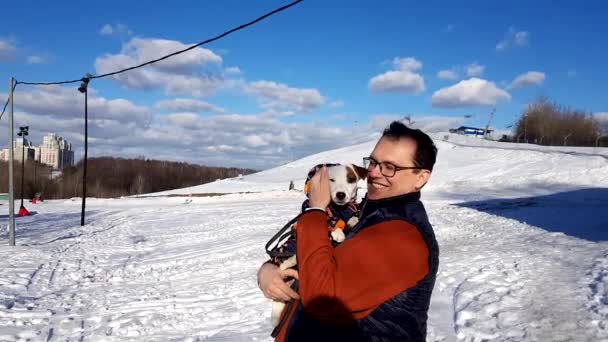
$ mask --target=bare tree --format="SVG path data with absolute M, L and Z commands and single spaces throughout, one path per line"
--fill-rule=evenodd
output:
M 225 178 L 255 172 L 255 170 L 249 169 L 210 167 L 185 163 L 161 161 L 140 158 L 134 159 L 129 159 L 106 157 L 88 159 L 87 195 L 94 197 L 114 197 L 161 191 L 197 185 L 213 181 L 219 178 Z M 75 166 L 64 169 L 58 178 L 50 179 L 51 169 L 41 164 L 37 166 L 35 175 L 33 167 L 26 166 L 24 195 L 30 197 L 36 192 L 42 192 L 44 198 L 67 198 L 81 196 L 82 180 L 82 162 Z M 7 192 L 8 181 L 7 177 L 8 163 L 0 161 L 0 192 Z M 16 182 L 16 193 L 20 193 L 20 182 Z
M 523 135 L 523 141 L 546 145 L 562 145 L 566 144 L 574 146 L 594 146 L 596 141 L 598 129 L 598 125 L 591 115 L 583 111 L 561 106 L 554 102 L 549 101 L 547 97 L 541 97 L 529 104 L 516 124 L 515 133 L 519 140 Z

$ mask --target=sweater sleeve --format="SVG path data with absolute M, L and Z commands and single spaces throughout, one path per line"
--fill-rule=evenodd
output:
M 401 220 L 386 221 L 366 228 L 355 236 L 335 248 L 331 246 L 327 233 L 327 217 L 322 211 L 312 211 L 301 216 L 297 226 L 297 256 L 299 268 L 300 289 L 299 293 L 305 310 L 319 320 L 331 323 L 363 318 L 368 315 L 381 304 L 405 290 L 412 287 L 426 276 L 429 270 L 428 261 L 429 251 L 421 235 L 413 225 Z

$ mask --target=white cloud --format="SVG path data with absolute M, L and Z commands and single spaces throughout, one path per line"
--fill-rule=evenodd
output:
M 496 49 L 498 51 L 504 51 L 508 49 L 509 45 L 510 45 L 508 40 L 503 40 L 496 44 L 495 50 Z
M 519 31 L 521 32 L 516 32 L 514 36 L 514 41 L 516 45 L 522 46 L 528 44 L 530 34 L 526 31 Z
M 434 92 L 431 99 L 432 105 L 436 107 L 458 107 L 481 106 L 491 106 L 503 101 L 510 101 L 511 95 L 505 91 L 499 88 L 492 82 L 482 79 L 476 78 L 461 81 L 453 86 L 440 89 Z
M 370 132 L 377 132 L 381 133 L 383 129 L 389 125 L 393 121 L 399 121 L 403 122 L 412 128 L 419 129 L 427 133 L 447 132 L 451 128 L 457 127 L 463 124 L 466 118 L 462 117 L 458 117 L 435 115 L 428 115 L 424 114 L 420 115 L 408 115 L 414 123 L 410 125 L 404 120 L 405 114 L 394 114 L 386 113 L 372 116 L 368 128 Z
M 6 38 L 0 37 L 0 61 L 8 61 L 17 59 L 20 62 L 24 62 L 28 64 L 42 64 L 48 62 L 48 56 L 44 56 L 47 54 L 41 54 L 28 48 L 17 45 L 15 39 L 10 38 Z
M 290 87 L 284 84 L 264 80 L 252 82 L 246 87 L 246 92 L 257 95 L 262 99 L 264 107 L 273 109 L 284 108 L 293 108 L 299 111 L 308 111 L 319 107 L 325 103 L 325 99 L 316 88 L 296 88 Z
M 500 41 L 496 45 L 495 50 L 499 52 L 505 51 L 514 46 L 524 46 L 529 45 L 530 32 L 526 31 L 516 31 L 514 27 L 510 27 L 504 39 Z
M 541 72 L 535 71 L 530 71 L 523 74 L 517 76 L 511 83 L 508 88 L 510 89 L 523 88 L 521 87 L 540 85 L 544 82 L 545 78 L 545 74 Z
M 390 121 L 400 118 L 396 115 L 372 116 L 368 122 L 361 122 L 350 127 L 332 127 L 327 121 L 311 123 L 287 123 L 257 114 L 253 115 L 230 114 L 218 115 L 202 115 L 190 112 L 177 112 L 166 115 L 150 115 L 151 119 L 145 124 L 129 112 L 129 105 L 100 97 L 93 91 L 89 97 L 104 101 L 95 101 L 95 109 L 90 108 L 89 131 L 89 153 L 91 157 L 105 155 L 128 157 L 144 156 L 155 159 L 184 161 L 209 165 L 249 167 L 263 169 L 278 165 L 290 160 L 335 148 L 348 146 L 376 139 Z M 70 98 L 83 96 L 71 88 L 52 87 L 46 94 L 36 93 L 27 98 L 27 107 L 36 113 L 18 111 L 15 116 L 17 124 L 31 125 L 31 137 L 34 143 L 40 143 L 44 133 L 57 132 L 73 144 L 77 159 L 82 158 L 83 126 L 82 103 L 64 104 Z M 54 101 L 62 104 L 43 111 L 43 107 L 51 103 L 48 98 L 54 94 L 60 101 Z M 432 129 L 433 125 L 427 124 L 427 119 L 415 117 L 426 128 Z M 29 100 L 40 97 L 43 103 L 36 107 Z M 106 104 L 105 110 L 113 114 L 102 114 L 102 102 Z M 25 103 L 26 98 L 22 97 L 18 102 Z M 6 121 L 2 120 L 0 124 L 5 128 Z M 144 111 L 149 112 L 148 108 L 138 107 Z
M 332 121 L 343 121 L 347 119 L 348 117 L 348 115 L 344 113 L 338 113 L 330 116 L 329 119 Z
M 133 33 L 126 25 L 119 23 L 118 23 L 114 25 L 109 24 L 105 24 L 100 30 L 100 34 L 105 36 L 118 35 L 129 36 L 133 34 Z
M 42 64 L 46 63 L 46 59 L 44 57 L 37 55 L 31 55 L 27 57 L 26 62 L 29 64 Z
M 54 86 L 35 86 L 32 88 L 22 88 L 14 94 L 16 107 L 31 114 L 48 116 L 52 118 L 79 118 L 83 116 L 84 104 L 84 97 L 74 88 L 61 87 L 52 85 Z M 132 122 L 144 126 L 151 120 L 151 114 L 146 107 L 136 105 L 129 101 L 124 99 L 107 99 L 96 95 L 96 91 L 92 88 L 89 88 L 88 109 L 90 118 L 97 120 L 113 120 L 122 123 L 127 123 Z
M 233 75 L 237 75 L 241 74 L 241 72 L 240 68 L 236 67 L 227 67 L 229 68 L 225 68 L 224 71 L 227 74 Z
M 437 115 L 431 115 L 427 116 L 415 116 L 411 118 L 414 122 L 413 128 L 417 128 L 427 133 L 448 132 L 450 128 L 456 128 L 462 125 L 466 120 L 466 118 L 462 117 L 441 116 Z
M 455 80 L 459 78 L 459 75 L 457 71 L 453 70 L 442 70 L 437 73 L 437 78 L 443 80 Z
M 259 135 L 249 135 L 244 137 L 243 139 L 245 143 L 249 146 L 254 147 L 266 146 L 270 143 L 268 141 Z
M 17 53 L 18 49 L 17 49 L 12 41 L 8 39 L 2 38 L 0 36 L 0 61 L 5 61 L 14 59 Z
M 346 104 L 342 101 L 338 100 L 339 101 L 334 101 L 329 104 L 331 108 L 340 108 L 344 106 Z
M 479 65 L 475 62 L 466 66 L 466 72 L 467 76 L 472 77 L 478 77 L 482 75 L 485 69 L 485 65 Z
M 189 47 L 191 45 L 172 40 L 134 38 L 122 46 L 121 54 L 113 56 L 127 57 L 135 61 L 135 63 L 143 63 L 160 57 Z M 222 58 L 210 50 L 198 47 L 185 53 L 175 56 L 152 65 L 151 67 L 167 71 L 178 73 L 189 73 L 201 65 L 214 64 L 222 64 Z M 113 55 L 106 55 L 106 58 L 111 58 Z
M 368 83 L 368 87 L 371 92 L 378 93 L 388 92 L 397 93 L 404 93 L 417 94 L 425 90 L 424 78 L 416 72 L 422 68 L 422 63 L 414 58 L 410 57 L 403 58 L 399 57 L 395 57 L 392 62 L 392 65 L 395 70 L 391 70 L 371 78 Z
M 608 112 L 595 112 L 594 114 L 593 112 L 593 117 L 600 122 L 604 123 L 608 123 Z
M 112 35 L 113 31 L 113 29 L 112 25 L 108 24 L 105 24 L 100 31 L 100 34 L 103 35 Z
M 402 57 L 395 57 L 393 60 L 393 67 L 398 70 L 415 72 L 416 71 L 420 70 L 422 67 L 422 63 L 414 58 L 412 57 L 400 58 Z
M 219 107 L 204 101 L 192 99 L 182 98 L 175 98 L 175 99 L 159 101 L 155 106 L 162 109 L 169 110 L 175 112 L 211 112 L 215 113 L 222 114 L 226 112 L 223 108 Z
M 222 58 L 208 49 L 198 47 L 187 52 L 160 62 L 141 68 L 124 73 L 112 76 L 113 79 L 130 88 L 139 89 L 164 88 L 167 94 L 189 94 L 196 97 L 206 96 L 215 92 L 221 85 L 223 81 L 220 76 L 214 76 L 209 68 L 216 67 L 222 64 Z M 95 63 L 96 73 L 102 74 L 133 66 L 188 47 L 189 46 L 177 41 L 158 39 L 148 39 L 134 38 L 123 45 L 120 54 L 107 54 L 96 59 Z
M 593 113 L 593 118 L 599 123 L 600 127 L 600 134 L 603 135 L 608 135 L 608 112 L 595 112 L 597 113 Z
M 371 131 L 376 131 L 380 133 L 393 121 L 397 121 L 402 119 L 404 115 L 392 113 L 383 113 L 379 114 L 375 114 L 371 116 L 367 125 Z
M 424 80 L 421 75 L 407 71 L 389 71 L 385 73 L 374 77 L 369 82 L 368 86 L 370 90 L 375 93 L 389 92 L 402 93 L 411 93 L 416 94 L 425 90 Z
M 168 121 L 176 125 L 186 129 L 197 129 L 202 128 L 202 123 L 201 116 L 195 113 L 184 112 L 182 113 L 172 113 L 166 117 Z

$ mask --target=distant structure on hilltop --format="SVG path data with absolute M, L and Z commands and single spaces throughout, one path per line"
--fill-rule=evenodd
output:
M 476 136 L 481 137 L 485 136 L 486 132 L 486 130 L 482 128 L 469 127 L 465 126 L 460 126 L 459 128 L 455 129 L 449 129 L 450 133 L 455 133 L 463 135 Z M 489 134 L 493 132 L 493 130 L 488 128 L 487 133 Z
M 59 170 L 74 165 L 74 153 L 72 150 L 72 145 L 62 137 L 54 133 L 49 133 L 43 137 L 43 141 L 41 145 L 35 146 L 27 139 L 23 137 L 16 138 L 13 143 L 15 160 L 21 162 L 22 158 L 22 148 L 25 148 L 24 152 L 26 160 L 35 160 L 41 163 L 48 165 L 54 169 Z M 9 152 L 8 148 L 0 151 L 0 160 L 9 161 Z

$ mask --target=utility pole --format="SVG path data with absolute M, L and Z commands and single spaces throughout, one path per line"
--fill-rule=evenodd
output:
M 9 177 L 9 187 L 8 191 L 9 199 L 9 246 L 15 246 L 15 229 L 14 206 L 13 166 L 14 162 L 14 145 L 13 118 L 14 112 L 13 93 L 15 79 L 12 76 L 9 81 L 9 99 L 10 103 L 9 114 L 9 121 L 8 125 L 9 135 L 8 133 L 9 141 L 9 165 L 8 169 Z

